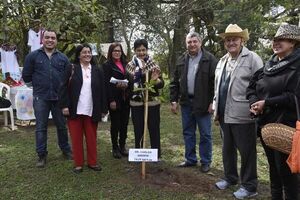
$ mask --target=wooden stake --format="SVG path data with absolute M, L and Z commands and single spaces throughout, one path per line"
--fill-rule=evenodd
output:
M 144 111 L 144 126 L 143 139 L 143 143 L 142 148 L 145 148 L 146 144 L 146 137 L 147 129 L 148 113 L 148 88 L 146 88 L 145 93 Z M 144 162 L 142 162 L 142 179 L 145 179 L 146 177 L 146 163 Z M 148 83 L 149 79 L 149 74 L 150 73 L 146 72 L 146 83 Z

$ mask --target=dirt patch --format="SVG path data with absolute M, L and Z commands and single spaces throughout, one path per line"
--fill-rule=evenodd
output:
M 139 184 L 147 185 L 153 188 L 163 189 L 170 191 L 177 191 L 180 189 L 181 192 L 187 192 L 196 194 L 199 193 L 208 193 L 215 188 L 214 185 L 216 178 L 213 173 L 204 174 L 200 172 L 198 167 L 186 168 L 167 167 L 159 164 L 146 164 L 146 178 L 144 181 L 141 177 L 141 164 L 136 164 L 128 168 L 129 174 L 130 179 L 136 184 L 137 180 L 139 180 Z
M 237 190 L 241 186 L 239 185 L 234 186 L 227 190 L 220 190 L 216 189 L 215 184 L 222 176 L 223 178 L 223 172 L 217 169 L 212 168 L 210 172 L 206 173 L 200 172 L 199 167 L 183 168 L 172 167 L 162 164 L 156 164 L 150 163 L 146 165 L 146 178 L 144 181 L 141 177 L 141 164 L 132 164 L 132 163 L 126 166 L 126 170 L 128 171 L 128 178 L 126 181 L 133 185 L 143 185 L 151 188 L 173 192 L 188 193 L 193 195 L 197 199 L 214 199 L 212 200 L 221 199 L 233 199 L 233 192 Z M 268 184 L 259 184 L 258 189 L 258 193 L 259 195 L 252 199 L 270 199 L 270 190 Z

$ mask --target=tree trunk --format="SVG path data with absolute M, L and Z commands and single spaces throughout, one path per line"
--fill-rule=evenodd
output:
M 189 1 L 190 0 L 180 0 L 178 8 L 179 8 L 178 15 L 176 22 L 174 31 L 173 44 L 173 48 L 171 54 L 171 60 L 170 65 L 168 70 L 169 72 L 169 77 L 173 79 L 173 75 L 175 68 L 176 62 L 178 58 L 185 50 L 185 35 L 187 31 L 186 25 L 188 24 L 189 18 L 189 13 L 186 11 L 188 10 L 187 6 L 186 6 Z

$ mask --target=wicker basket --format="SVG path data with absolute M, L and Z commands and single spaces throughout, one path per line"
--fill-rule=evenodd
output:
M 287 154 L 289 154 L 291 150 L 292 146 L 292 139 L 296 129 L 279 123 L 269 123 L 263 127 L 261 131 L 262 133 L 262 137 L 265 144 L 271 148 Z

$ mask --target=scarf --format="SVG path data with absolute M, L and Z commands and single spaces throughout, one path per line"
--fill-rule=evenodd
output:
M 145 74 L 154 69 L 157 68 L 159 69 L 159 66 L 155 64 L 155 62 L 148 56 L 145 57 L 144 60 L 139 59 L 135 54 L 132 59 L 128 64 L 126 67 L 127 71 L 134 77 L 134 90 L 138 89 L 139 88 L 143 88 L 142 78 Z M 133 94 L 132 99 L 136 101 L 142 101 L 144 95 L 142 91 L 134 91 Z
M 135 75 L 136 70 L 137 66 L 141 71 L 142 74 L 144 74 L 148 71 L 150 71 L 155 68 L 158 68 L 159 70 L 159 66 L 155 64 L 155 63 L 150 56 L 146 56 L 143 61 L 134 55 L 132 59 L 128 64 L 126 68 L 128 72 L 132 75 Z
M 264 73 L 267 75 L 271 75 L 276 74 L 291 66 L 294 62 L 299 61 L 300 57 L 300 48 L 296 49 L 292 52 L 292 53 L 281 60 L 279 60 L 277 55 L 276 54 L 272 55 L 272 56 L 269 61 L 265 64 Z

